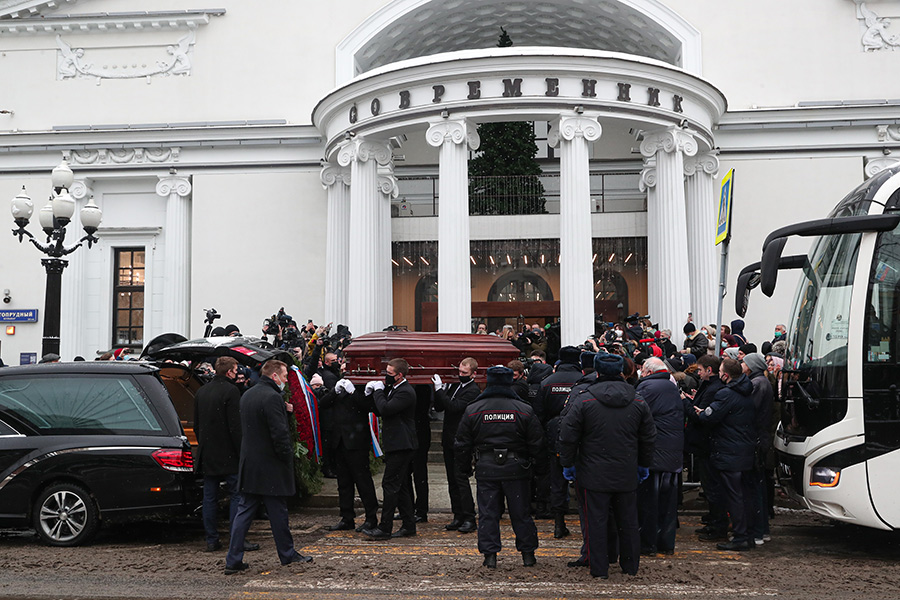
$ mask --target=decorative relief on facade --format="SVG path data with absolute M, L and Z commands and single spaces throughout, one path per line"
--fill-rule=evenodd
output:
M 167 46 L 165 50 L 168 57 L 144 55 L 149 51 L 158 52 L 158 48 L 102 49 L 93 49 L 88 57 L 84 48 L 73 48 L 58 35 L 56 39 L 58 48 L 57 79 L 87 78 L 106 79 L 128 79 L 183 75 L 189 76 L 192 68 L 191 57 L 195 40 L 195 33 L 191 30 L 174 44 Z
M 865 52 L 871 52 L 889 49 L 893 50 L 900 47 L 900 35 L 887 32 L 892 22 L 889 18 L 879 16 L 866 6 L 866 2 L 859 0 L 854 0 L 857 6 L 857 17 L 861 22 L 862 32 L 861 43 Z
M 136 164 L 178 162 L 180 154 L 180 147 L 170 148 L 141 148 L 119 149 L 102 149 L 78 151 L 78 150 L 67 151 L 62 154 L 71 163 L 84 165 L 105 164 Z
M 160 176 L 156 188 L 156 193 L 160 196 L 167 197 L 174 193 L 181 197 L 187 197 L 192 192 L 192 187 L 189 178 L 175 175 Z
M 900 126 L 896 125 L 876 125 L 877 136 L 878 142 L 893 141 L 900 141 Z
M 900 166 L 900 159 L 886 156 L 884 157 L 879 157 L 867 160 L 864 171 L 867 178 L 872 177 L 883 170 Z

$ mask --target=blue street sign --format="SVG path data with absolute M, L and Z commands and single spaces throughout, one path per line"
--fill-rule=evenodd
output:
M 0 310 L 0 322 L 38 322 L 38 309 L 17 309 L 15 310 Z

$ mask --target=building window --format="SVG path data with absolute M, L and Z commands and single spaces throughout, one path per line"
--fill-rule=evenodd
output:
M 114 248 L 115 258 L 114 284 L 113 336 L 112 347 L 134 347 L 138 348 L 143 347 L 144 314 L 145 252 L 144 248 Z

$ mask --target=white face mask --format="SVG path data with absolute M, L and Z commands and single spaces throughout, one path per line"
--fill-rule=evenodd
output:
M 286 383 L 282 382 L 278 384 L 279 390 L 282 391 L 284 390 L 285 384 Z

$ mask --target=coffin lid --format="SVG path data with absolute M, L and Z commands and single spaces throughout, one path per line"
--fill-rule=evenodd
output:
M 484 381 L 486 367 L 500 364 L 505 365 L 510 361 L 519 358 L 519 350 L 509 341 L 487 335 L 391 331 L 371 333 L 357 337 L 345 348 L 346 376 L 356 384 L 376 380 L 381 380 L 388 361 L 394 358 L 404 358 L 411 365 L 407 380 L 412 384 L 431 384 L 434 373 L 440 375 L 445 383 L 456 382 L 459 362 L 466 357 L 474 357 L 479 364 L 476 381 Z

